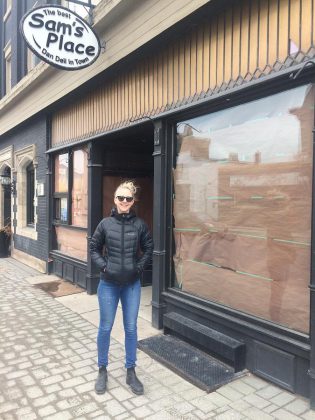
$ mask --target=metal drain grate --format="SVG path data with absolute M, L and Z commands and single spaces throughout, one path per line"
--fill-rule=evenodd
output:
M 167 335 L 159 335 L 138 341 L 138 347 L 153 358 L 165 365 L 188 381 L 199 387 L 207 392 L 213 391 L 223 385 L 241 376 L 243 373 L 235 373 L 233 368 L 212 357 L 181 340 L 173 336 Z

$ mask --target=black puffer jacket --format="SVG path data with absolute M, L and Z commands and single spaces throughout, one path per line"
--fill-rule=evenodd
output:
M 143 220 L 135 216 L 135 213 L 131 211 L 126 214 L 119 214 L 116 209 L 113 209 L 110 217 L 104 218 L 97 227 L 90 242 L 90 249 L 91 257 L 101 271 L 101 278 L 119 284 L 126 284 L 131 283 L 137 280 L 144 269 L 152 260 L 153 242 L 147 226 Z M 143 254 L 139 257 L 139 248 Z M 103 249 L 105 245 L 105 253 L 103 256 Z

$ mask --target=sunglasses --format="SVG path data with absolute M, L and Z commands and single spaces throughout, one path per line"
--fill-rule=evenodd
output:
M 120 201 L 118 202 L 122 202 L 126 199 L 127 202 L 129 203 L 133 201 L 134 199 L 134 197 L 128 196 L 116 196 L 116 198 Z

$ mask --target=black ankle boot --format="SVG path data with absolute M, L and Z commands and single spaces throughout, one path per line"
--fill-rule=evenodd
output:
M 143 384 L 140 382 L 136 375 L 134 366 L 131 368 L 127 368 L 127 371 L 126 382 L 130 387 L 133 393 L 137 394 L 138 395 L 142 395 L 144 392 Z
M 98 394 L 104 394 L 106 391 L 108 377 L 107 379 L 107 370 L 105 366 L 104 367 L 100 367 L 99 370 L 98 376 L 95 385 L 95 392 Z

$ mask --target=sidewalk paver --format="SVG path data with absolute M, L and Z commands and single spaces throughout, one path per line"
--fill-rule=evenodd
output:
M 96 357 L 97 309 L 95 298 L 81 294 L 84 304 L 80 306 L 80 294 L 55 299 L 35 286 L 38 282 L 50 281 L 48 277 L 10 258 L 0 259 L 0 420 L 62 420 L 107 419 L 124 420 L 141 419 L 156 420 L 179 419 L 183 420 L 204 419 L 230 420 L 237 419 L 267 420 L 272 419 L 315 419 L 314 413 L 310 408 L 307 400 L 273 385 L 249 373 L 209 394 L 196 387 L 157 362 L 139 350 L 137 371 L 145 387 L 145 395 L 139 396 L 132 394 L 125 382 L 124 349 L 121 330 L 111 339 L 108 391 L 103 395 L 95 395 L 94 384 L 97 373 Z M 148 323 L 147 312 L 144 307 L 140 315 L 139 329 L 143 328 L 142 335 L 157 333 Z M 77 311 L 72 306 L 77 304 Z

